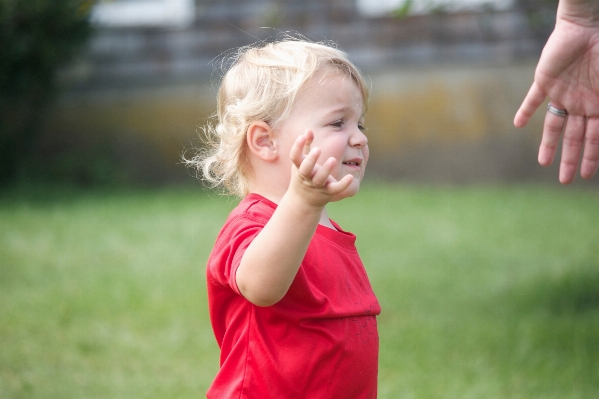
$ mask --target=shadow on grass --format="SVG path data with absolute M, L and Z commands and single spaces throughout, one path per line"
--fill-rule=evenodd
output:
M 17 204 L 28 204 L 38 206 L 42 206 L 68 203 L 85 197 L 104 196 L 108 194 L 122 193 L 131 190 L 126 187 L 119 187 L 97 186 L 90 187 L 78 186 L 67 184 L 32 184 L 25 183 L 3 188 L 0 192 L 0 206 L 9 206 Z
M 520 287 L 516 293 L 518 298 L 518 304 L 522 309 L 546 312 L 557 315 L 574 314 L 581 314 L 591 312 L 599 312 L 599 265 L 593 264 L 576 264 L 558 273 L 551 273 L 538 278 L 533 283 L 527 282 L 525 288 Z
M 50 205 L 70 203 L 83 199 L 98 198 L 123 197 L 124 195 L 135 196 L 147 196 L 148 194 L 155 195 L 160 192 L 185 192 L 210 193 L 200 185 L 193 182 L 188 184 L 158 185 L 154 186 L 146 185 L 100 185 L 80 186 L 69 184 L 54 184 L 50 183 L 46 184 L 35 184 L 23 183 L 11 186 L 0 188 L 0 207 L 19 205 L 25 204 L 43 207 Z

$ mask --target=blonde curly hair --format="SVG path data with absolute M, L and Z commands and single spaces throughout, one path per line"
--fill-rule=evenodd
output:
M 362 93 L 364 108 L 368 100 L 369 90 L 363 77 L 344 52 L 336 48 L 332 42 L 318 43 L 290 38 L 284 40 L 268 43 L 261 43 L 243 47 L 226 55 L 221 64 L 224 70 L 226 65 L 230 65 L 223 77 L 218 91 L 216 115 L 202 128 L 204 145 L 192 159 L 183 159 L 184 163 L 196 170 L 198 178 L 202 179 L 212 188 L 220 188 L 225 194 L 243 197 L 249 193 L 249 186 L 247 180 L 246 141 L 247 130 L 250 124 L 257 121 L 263 121 L 274 127 L 282 120 L 287 117 L 302 86 L 317 72 L 331 70 L 352 78 Z

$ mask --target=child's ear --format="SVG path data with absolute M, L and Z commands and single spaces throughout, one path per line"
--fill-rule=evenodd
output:
M 252 122 L 248 128 L 246 138 L 248 147 L 251 153 L 266 161 L 271 161 L 276 159 L 277 155 L 273 141 L 273 130 L 266 122 L 262 121 Z

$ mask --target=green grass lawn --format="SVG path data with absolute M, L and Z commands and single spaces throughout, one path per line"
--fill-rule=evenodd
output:
M 556 187 L 503 186 L 444 188 L 375 184 L 366 186 L 357 197 L 331 205 L 330 216 L 358 236 L 357 244 L 383 309 L 379 319 L 380 347 L 379 398 L 597 398 L 599 394 L 599 192 Z M 204 266 L 215 236 L 235 201 L 194 190 L 96 193 L 72 191 L 34 190 L 0 195 L 0 398 L 202 398 L 218 368 L 219 352 L 209 324 L 206 300 Z

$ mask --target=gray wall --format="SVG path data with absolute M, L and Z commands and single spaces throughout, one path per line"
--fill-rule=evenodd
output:
M 63 147 L 78 143 L 83 149 L 108 148 L 108 158 L 125 172 L 125 179 L 154 183 L 190 181 L 187 170 L 179 163 L 181 153 L 195 145 L 198 128 L 214 110 L 218 74 L 212 73 L 220 55 L 227 50 L 292 31 L 297 31 L 312 40 L 335 40 L 372 82 L 372 96 L 366 120 L 372 156 L 369 177 L 441 183 L 535 181 L 557 182 L 557 171 L 536 165 L 536 155 L 544 112 L 540 111 L 528 128 L 517 131 L 512 124 L 513 116 L 532 81 L 535 64 L 547 36 L 547 31 L 531 29 L 525 16 L 516 10 L 501 12 L 446 14 L 405 18 L 362 18 L 356 12 L 352 0 L 325 1 L 222 1 L 200 2 L 195 23 L 186 30 L 134 29 L 98 30 L 83 57 L 62 73 L 63 93 L 48 121 L 39 147 L 51 156 L 63 156 Z

